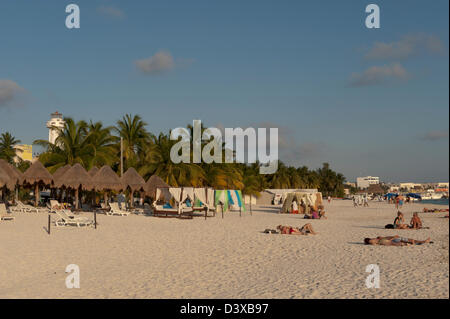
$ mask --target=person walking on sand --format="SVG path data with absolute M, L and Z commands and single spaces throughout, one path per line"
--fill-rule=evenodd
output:
M 368 198 L 367 194 L 364 198 L 364 207 L 369 207 Z
M 331 196 L 327 196 L 329 197 L 327 198 L 328 200 L 329 205 L 331 202 Z

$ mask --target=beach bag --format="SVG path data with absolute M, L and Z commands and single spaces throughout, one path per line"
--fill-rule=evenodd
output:
M 392 224 L 387 224 L 386 226 L 385 224 L 385 229 L 394 229 L 394 225 Z

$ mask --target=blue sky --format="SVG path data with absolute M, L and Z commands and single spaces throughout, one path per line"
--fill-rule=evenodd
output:
M 140 114 L 148 124 L 148 128 L 154 134 L 191 123 L 193 119 L 201 119 L 206 126 L 232 127 L 280 127 L 280 159 L 289 164 L 316 168 L 326 161 L 350 180 L 366 175 L 380 176 L 384 181 L 449 181 L 449 114 L 448 1 L 224 1 L 31 1 L 16 0 L 0 2 L 0 132 L 9 131 L 26 144 L 48 135 L 45 125 L 50 113 L 57 110 L 78 120 L 101 120 L 109 126 L 126 113 Z M 81 28 L 69 30 L 65 26 L 65 8 L 70 2 L 79 5 L 81 12 Z M 381 10 L 381 29 L 365 28 L 365 5 L 377 3 Z

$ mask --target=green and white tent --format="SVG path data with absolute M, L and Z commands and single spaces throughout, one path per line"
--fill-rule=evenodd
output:
M 245 212 L 245 206 L 242 194 L 243 193 L 239 190 L 216 190 L 215 193 L 215 205 L 220 207 L 222 203 L 223 205 L 223 209 L 224 211 L 233 210 L 242 210 L 242 212 Z

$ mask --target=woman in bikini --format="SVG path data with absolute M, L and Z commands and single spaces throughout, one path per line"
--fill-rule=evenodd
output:
M 396 229 L 407 229 L 408 227 L 408 225 L 406 224 L 404 224 L 404 215 L 399 210 L 397 216 L 395 219 L 393 225 L 395 230 Z
M 277 226 L 277 228 L 280 232 L 281 234 L 298 235 L 304 235 L 313 234 L 313 235 L 317 234 L 313 229 L 311 224 L 309 223 L 306 224 L 300 228 L 288 226 L 283 226 L 281 225 Z
M 375 238 L 365 238 L 363 242 L 367 245 L 375 245 L 396 246 L 418 245 L 419 245 L 427 243 L 432 243 L 430 238 L 427 238 L 427 239 L 423 241 L 407 238 L 401 237 L 397 235 L 393 236 L 389 236 L 385 237 L 380 236 Z

